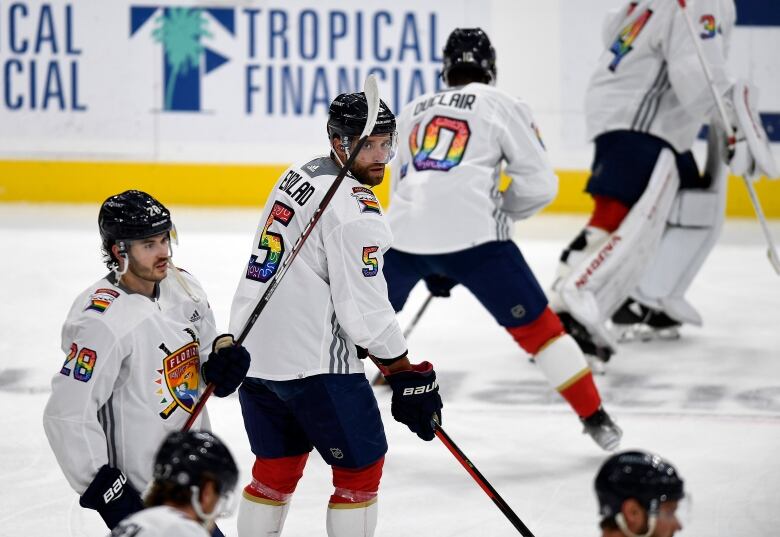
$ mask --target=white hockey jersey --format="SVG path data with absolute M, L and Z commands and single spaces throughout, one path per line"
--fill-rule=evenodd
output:
M 179 430 L 189 417 L 203 387 L 200 377 L 201 351 L 207 355 L 216 334 L 214 318 L 204 291 L 194 277 L 181 271 L 198 302 L 194 301 L 171 274 L 159 283 L 155 299 L 132 292 L 114 284 L 113 274 L 96 282 L 75 299 L 62 329 L 62 349 L 66 355 L 65 363 L 52 379 L 52 392 L 44 412 L 43 423 L 48 440 L 67 479 L 77 493 L 82 494 L 102 465 L 109 464 L 122 470 L 136 489 L 142 493 L 151 481 L 154 455 L 168 432 Z M 195 429 L 209 428 L 205 409 L 194 424 Z
M 392 165 L 392 196 L 388 215 L 394 238 L 393 248 L 408 253 L 434 254 L 458 251 L 490 241 L 510 239 L 512 220 L 529 216 L 548 204 L 557 192 L 557 179 L 550 164 L 529 107 L 524 102 L 486 84 L 473 83 L 422 96 L 407 104 L 398 117 L 399 153 Z M 509 190 L 503 194 L 499 191 L 501 165 L 505 162 L 505 174 L 513 178 Z
M 211 534 L 200 524 L 194 520 L 187 518 L 183 512 L 170 506 L 157 506 L 140 511 L 131 515 L 122 521 L 107 537 L 207 537 Z
M 273 380 L 289 380 L 324 373 L 343 374 L 364 372 L 363 363 L 358 359 L 355 345 L 361 346 L 378 358 L 394 358 L 406 353 L 406 344 L 387 296 L 387 288 L 382 272 L 384 251 L 389 247 L 392 237 L 379 202 L 370 189 L 347 175 L 243 344 L 252 356 L 248 376 Z M 254 238 L 248 263 L 244 266 L 231 308 L 230 329 L 236 335 L 240 334 L 250 314 L 312 216 L 340 169 L 330 157 L 319 157 L 300 166 L 294 166 L 285 171 L 277 182 L 265 206 Z
M 709 120 L 708 114 L 714 109 L 715 103 L 682 11 L 675 0 L 645 0 L 632 3 L 607 17 L 603 33 L 605 49 L 600 57 L 587 89 L 585 106 L 588 137 L 592 139 L 603 133 L 616 130 L 630 130 L 650 133 L 669 142 L 679 153 L 690 149 L 702 124 Z M 725 62 L 730 37 L 735 21 L 735 7 L 732 0 L 692 0 L 686 4 L 719 93 L 724 96 L 733 83 L 727 72 Z

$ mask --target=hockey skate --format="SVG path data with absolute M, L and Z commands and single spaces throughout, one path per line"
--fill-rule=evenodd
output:
M 667 340 L 679 339 L 680 335 L 679 330 L 681 324 L 662 311 L 651 308 L 629 298 L 623 304 L 613 315 L 611 319 L 614 332 L 619 342 L 624 343 L 638 340 L 644 342 L 656 339 Z
M 587 434 L 603 449 L 607 451 L 613 451 L 617 449 L 623 434 L 621 428 L 617 426 L 603 408 L 600 407 L 595 413 L 586 418 L 580 418 L 584 426 L 583 434 Z

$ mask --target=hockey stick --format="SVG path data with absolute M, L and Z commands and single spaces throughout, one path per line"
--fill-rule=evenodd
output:
M 452 440 L 441 426 L 436 416 L 434 416 L 433 421 L 435 425 L 435 434 L 454 456 L 506 517 L 519 532 L 523 537 L 534 537 L 534 535 L 516 514 L 463 452 Z
M 404 330 L 403 333 L 404 339 L 407 339 L 417 324 L 423 314 L 432 300 L 434 296 L 430 293 L 409 324 Z M 382 386 L 386 384 L 383 376 L 381 372 L 378 372 L 372 381 L 372 385 L 377 386 Z
M 277 273 L 270 282 L 263 295 L 255 306 L 241 332 L 235 342 L 236 345 L 241 345 L 249 333 L 287 272 L 292 262 L 297 256 L 318 221 L 334 196 L 374 128 L 378 116 L 380 104 L 377 82 L 374 75 L 370 75 L 365 79 L 364 90 L 368 107 L 366 124 L 355 147 L 346 162 L 329 188 L 309 221 L 294 245 L 288 257 L 281 265 Z M 192 425 L 215 388 L 214 384 L 209 384 L 195 406 L 190 416 L 182 430 L 187 431 Z
M 715 87 L 711 71 L 706 61 L 686 4 L 686 0 L 677 0 L 683 13 L 690 36 L 694 43 L 698 58 L 703 70 L 723 123 L 728 132 L 728 144 L 732 152 L 736 141 L 736 132 L 729 119 L 722 98 Z M 751 180 L 743 175 L 742 179 L 746 187 L 752 204 L 768 245 L 767 256 L 776 273 L 780 275 L 780 259 L 775 244 L 768 227 L 762 207 Z

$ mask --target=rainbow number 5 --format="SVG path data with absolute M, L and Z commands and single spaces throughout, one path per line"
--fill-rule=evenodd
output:
M 418 143 L 420 123 L 415 124 L 409 138 L 410 149 L 413 159 L 413 165 L 417 171 L 427 170 L 448 171 L 459 164 L 463 157 L 470 135 L 470 129 L 467 121 L 443 116 L 434 116 L 425 128 L 421 147 Z M 442 146 L 448 138 L 449 142 L 447 147 Z M 442 136 L 442 131 L 450 133 L 450 135 Z M 443 156 L 438 158 L 430 156 L 434 154 Z
M 72 377 L 82 382 L 88 382 L 92 375 L 97 356 L 95 351 L 84 347 L 80 351 L 75 343 L 72 343 L 69 353 L 61 369 L 60 373 L 66 376 L 70 376 L 71 370 L 69 366 L 71 361 L 75 358 L 76 362 Z
M 285 250 L 282 236 L 269 230 L 270 226 L 277 221 L 286 227 L 295 215 L 294 210 L 279 201 L 275 202 L 263 228 L 258 246 L 261 251 L 266 251 L 265 259 L 261 262 L 257 261 L 258 255 L 251 255 L 246 274 L 246 278 L 261 282 L 266 282 L 271 279 L 279 267 Z
M 364 277 L 375 277 L 378 273 L 378 260 L 371 255 L 375 253 L 380 249 L 376 246 L 367 246 L 363 248 L 363 264 L 368 268 L 363 268 L 362 271 Z

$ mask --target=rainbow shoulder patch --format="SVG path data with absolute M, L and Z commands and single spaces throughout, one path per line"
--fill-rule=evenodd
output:
M 355 198 L 358 204 L 358 207 L 361 213 L 369 213 L 382 214 L 381 210 L 381 206 L 373 191 L 365 187 L 353 187 L 351 196 Z
M 90 297 L 90 303 L 83 311 L 92 310 L 102 314 L 108 309 L 116 298 L 119 297 L 119 293 L 111 289 L 100 288 L 96 290 Z

